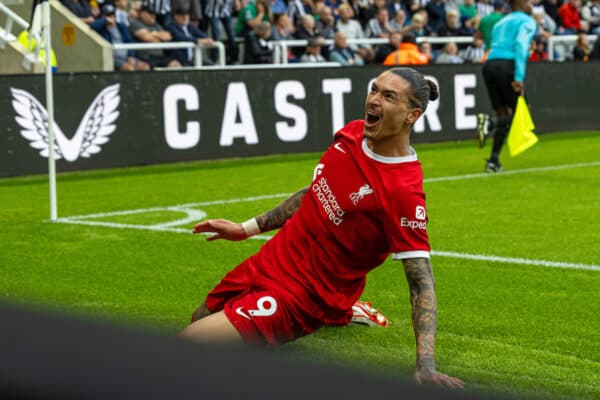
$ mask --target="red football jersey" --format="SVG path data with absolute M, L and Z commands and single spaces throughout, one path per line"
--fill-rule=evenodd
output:
M 358 120 L 350 123 L 336 133 L 334 142 L 324 154 L 316 167 L 310 188 L 303 198 L 300 207 L 272 239 L 267 242 L 256 255 L 249 260 L 257 274 L 256 283 L 279 286 L 286 297 L 309 315 L 329 324 L 344 324 L 349 321 L 352 306 L 362 293 L 368 272 L 382 263 L 391 254 L 394 259 L 429 257 L 429 247 L 426 229 L 427 217 L 425 206 L 425 195 L 422 190 L 423 174 L 416 153 L 406 157 L 385 157 L 374 153 L 368 148 L 363 134 L 364 120 Z

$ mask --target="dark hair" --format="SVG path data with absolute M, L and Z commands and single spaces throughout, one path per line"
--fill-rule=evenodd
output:
M 180 6 L 173 10 L 173 14 L 176 15 L 183 15 L 190 14 L 190 11 L 188 7 Z
M 399 76 L 410 83 L 412 91 L 409 95 L 409 100 L 411 105 L 420 109 L 424 112 L 426 109 L 429 101 L 435 101 L 439 96 L 438 88 L 434 82 L 424 78 L 422 74 L 412 68 L 402 67 L 395 67 L 389 71 Z

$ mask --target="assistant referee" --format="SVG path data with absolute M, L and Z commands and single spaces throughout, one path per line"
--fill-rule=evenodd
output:
M 492 33 L 491 49 L 483 68 L 483 75 L 489 97 L 496 114 L 496 119 L 494 127 L 492 152 L 490 158 L 486 160 L 485 171 L 491 173 L 503 171 L 499 160 L 499 156 L 503 145 L 508 134 L 518 97 L 524 94 L 524 84 L 526 65 L 529 54 L 530 43 L 535 35 L 537 27 L 535 20 L 531 17 L 532 7 L 532 0 L 511 0 L 511 6 L 512 12 L 495 24 Z M 478 128 L 480 145 L 482 148 L 487 135 L 488 117 L 480 114 L 480 122 Z

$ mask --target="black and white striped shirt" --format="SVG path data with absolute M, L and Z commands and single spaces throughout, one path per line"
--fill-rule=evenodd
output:
M 206 4 L 205 8 L 204 15 L 211 18 L 213 17 L 222 18 L 227 17 L 231 17 L 232 13 L 233 5 L 233 0 L 206 0 Z

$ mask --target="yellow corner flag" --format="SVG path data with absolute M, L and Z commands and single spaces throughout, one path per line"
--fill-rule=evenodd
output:
M 538 142 L 538 137 L 533 132 L 535 126 L 533 122 L 526 102 L 523 96 L 519 96 L 518 99 L 515 112 L 509 132 L 507 141 L 510 155 L 513 157 L 523 152 Z

